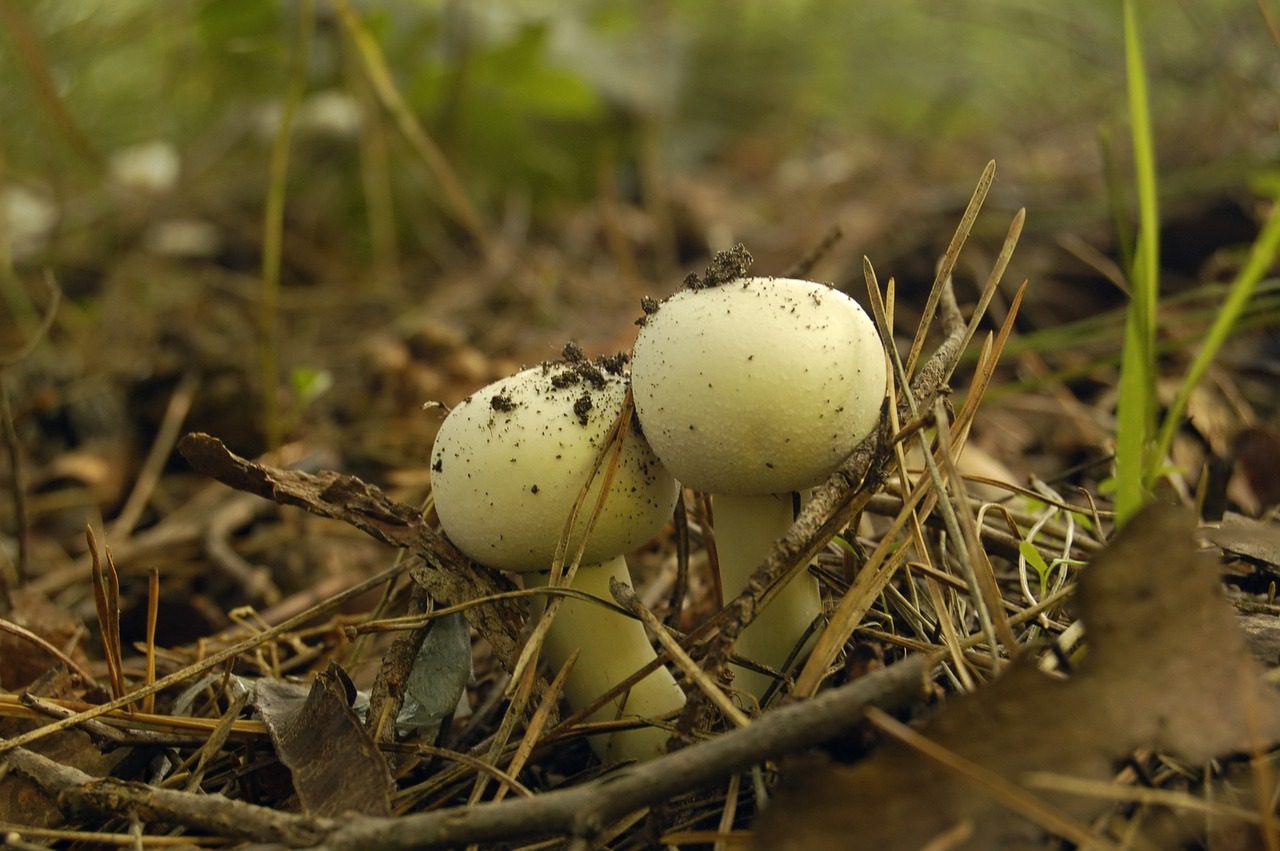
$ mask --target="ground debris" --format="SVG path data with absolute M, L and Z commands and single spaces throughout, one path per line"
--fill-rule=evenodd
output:
M 701 276 L 691 272 L 684 280 L 685 288 L 694 290 L 712 288 L 745 277 L 754 261 L 753 257 L 743 244 L 739 243 L 731 249 L 717 252 L 712 259 Z M 652 312 L 646 309 L 646 313 Z
M 450 543 L 425 524 L 418 510 L 389 499 L 382 491 L 356 477 L 332 472 L 313 474 L 259 465 L 230 452 L 222 442 L 208 434 L 194 433 L 184 436 L 177 448 L 195 470 L 238 490 L 249 492 L 285 505 L 298 506 L 320 516 L 342 520 L 381 541 L 410 550 L 424 562 L 412 575 L 435 599 L 456 602 L 493 595 L 510 588 L 500 576 L 470 563 Z M 517 643 L 516 631 L 524 616 L 510 601 L 496 600 L 487 605 L 471 607 L 464 613 L 470 623 L 492 644 L 497 658 L 507 665 L 514 661 Z
M 1240 558 L 1271 575 L 1280 575 L 1280 528 L 1273 524 L 1260 522 L 1234 513 L 1227 513 L 1219 527 L 1203 530 L 1203 537 L 1221 549 L 1224 555 Z
M 1153 747 L 1197 763 L 1222 754 L 1264 747 L 1280 738 L 1280 698 L 1265 688 L 1231 610 L 1223 600 L 1212 563 L 1196 552 L 1191 515 L 1167 506 L 1155 506 L 1140 514 L 1081 575 L 1079 602 L 1090 646 L 1076 674 L 1066 681 L 1050 679 L 1029 663 L 1016 664 L 992 686 L 950 702 L 921 732 L 936 745 L 1013 783 L 1023 783 L 1029 772 L 1045 772 L 1097 781 L 1109 781 L 1114 765 L 1139 747 Z M 756 823 L 756 848 L 869 849 L 919 848 L 966 821 L 972 827 L 973 847 L 1043 848 L 1044 829 L 1001 805 L 993 790 L 895 741 L 859 764 L 789 772 L 768 809 Z M 1030 793 L 1083 826 L 1110 804 L 1103 799 L 1033 789 Z
M 336 816 L 348 811 L 366 815 L 385 816 L 390 814 L 390 794 L 394 785 L 385 760 L 350 706 L 355 690 L 342 669 L 332 664 L 329 669 L 317 675 L 305 696 L 293 684 L 272 680 L 261 680 L 256 685 L 255 705 L 266 723 L 279 758 L 290 770 L 299 799 L 308 813 L 321 816 Z

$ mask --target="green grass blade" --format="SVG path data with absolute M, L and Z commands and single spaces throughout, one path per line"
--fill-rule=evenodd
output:
M 1257 286 L 1280 251 L 1280 199 L 1276 201 L 1268 219 L 1252 247 L 1246 262 L 1233 281 L 1226 299 L 1206 335 L 1205 340 L 1183 380 L 1175 399 L 1163 420 L 1152 457 L 1154 463 L 1158 464 L 1170 450 L 1173 436 L 1185 412 L 1190 395 L 1210 365 L 1245 309 Z M 1154 469 L 1148 473 L 1148 483 L 1154 483 Z
M 1146 483 L 1152 462 L 1149 450 L 1154 430 L 1155 339 L 1159 262 L 1157 186 L 1147 84 L 1135 0 L 1124 0 L 1123 9 L 1128 99 L 1138 200 L 1139 234 L 1130 279 L 1131 299 L 1127 316 L 1117 417 L 1116 508 L 1118 521 L 1123 524 L 1147 499 Z
M 1147 495 L 1145 488 L 1145 456 L 1153 421 L 1151 399 L 1153 393 L 1154 371 L 1149 350 L 1145 348 L 1143 330 L 1136 316 L 1137 311 L 1131 302 L 1127 317 L 1122 354 L 1116 429 L 1115 508 L 1118 522 L 1123 523 L 1145 503 Z
M 281 118 L 273 140 L 269 168 L 269 181 L 263 216 L 263 246 L 261 262 L 261 286 L 258 318 L 260 339 L 259 350 L 259 379 L 262 396 L 262 428 L 267 447 L 274 450 L 283 439 L 283 425 L 277 398 L 279 390 L 279 300 L 283 244 L 283 232 L 291 138 L 294 120 L 306 90 L 308 68 L 315 23 L 314 0 L 304 0 L 299 7 L 299 28 L 292 51 Z

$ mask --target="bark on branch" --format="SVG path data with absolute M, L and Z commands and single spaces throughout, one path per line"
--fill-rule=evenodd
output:
M 14 748 L 0 763 L 32 779 L 71 810 L 116 815 L 129 812 L 144 821 L 180 825 L 207 833 L 290 847 L 320 846 L 338 851 L 448 847 L 558 835 L 590 840 L 629 813 L 719 781 L 767 760 L 789 755 L 832 739 L 850 730 L 871 706 L 889 710 L 905 706 L 922 694 L 928 669 L 925 657 L 915 656 L 807 701 L 770 711 L 746 726 L 643 764 L 631 766 L 584 785 L 523 798 L 396 817 L 355 817 L 339 820 L 286 813 L 224 797 L 171 790 L 108 778 L 97 778 L 23 748 Z
M 201 795 L 108 778 L 98 778 L 23 748 L 16 748 L 3 758 L 9 768 L 28 777 L 57 798 L 69 811 L 112 815 L 131 814 L 146 822 L 160 822 L 181 825 L 214 835 L 299 846 L 314 844 L 335 827 L 336 822 L 286 813 L 216 795 Z
M 834 738 L 857 724 L 868 707 L 899 708 L 921 694 L 927 668 L 923 657 L 913 657 L 807 701 L 772 710 L 745 726 L 651 761 L 636 765 L 581 786 L 531 797 L 389 818 L 358 817 L 349 821 L 326 838 L 322 846 L 333 851 L 376 851 L 396 849 L 457 847 L 478 843 L 559 835 L 590 840 L 626 814 L 725 778 L 768 759 L 785 756 Z

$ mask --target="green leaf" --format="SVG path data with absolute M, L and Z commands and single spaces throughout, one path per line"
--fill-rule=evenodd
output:
M 1019 550 L 1028 563 L 1037 571 L 1043 581 L 1049 574 L 1050 568 L 1037 548 L 1030 541 L 1021 541 L 1019 544 Z
M 332 373 L 324 369 L 303 366 L 294 368 L 289 374 L 289 383 L 299 408 L 305 407 L 326 393 L 334 384 Z
M 1156 359 L 1155 333 L 1158 302 L 1159 250 L 1157 186 L 1147 80 L 1135 0 L 1123 0 L 1123 11 L 1128 97 L 1139 213 L 1139 236 L 1130 277 L 1131 300 L 1127 311 L 1117 414 L 1116 456 L 1116 513 L 1121 525 L 1147 501 L 1152 441 L 1154 430 Z
M 1080 512 L 1072 511 L 1070 513 L 1076 523 L 1088 531 L 1094 531 L 1094 524 L 1092 518 L 1085 514 Z
M 1026 560 L 1037 572 L 1040 582 L 1040 590 L 1041 596 L 1045 593 L 1051 569 L 1035 546 L 1028 541 L 1020 541 L 1019 546 L 1019 551 Z

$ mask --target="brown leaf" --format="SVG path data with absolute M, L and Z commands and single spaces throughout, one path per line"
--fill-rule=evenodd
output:
M 341 520 L 379 540 L 411 551 L 424 562 L 411 573 L 435 600 L 459 603 L 512 589 L 501 575 L 472 564 L 441 535 L 426 525 L 415 508 L 391 500 L 377 488 L 353 476 L 332 472 L 314 474 L 256 464 L 229 451 L 221 441 L 205 433 L 189 433 L 182 438 L 177 448 L 195 470 L 229 486 L 286 505 L 295 505 L 317 515 Z M 515 662 L 519 627 L 524 621 L 523 609 L 508 599 L 466 609 L 465 617 L 491 645 L 498 660 L 509 668 Z
M 295 788 L 305 810 L 314 816 L 335 816 L 351 811 L 366 815 L 386 816 L 390 814 L 390 794 L 393 784 L 386 762 L 350 706 L 349 680 L 335 664 L 317 676 L 304 699 L 299 687 L 281 681 L 263 680 L 256 684 L 255 705 L 266 723 L 279 758 L 291 771 Z
M 1261 670 L 1250 656 L 1234 614 L 1222 597 L 1214 564 L 1196 552 L 1191 515 L 1168 506 L 1155 506 L 1138 515 L 1080 575 L 1079 605 L 1091 644 L 1077 674 L 1067 681 L 1049 679 L 1029 663 L 1015 663 L 1001 679 L 977 693 L 952 700 L 922 732 L 935 743 L 1017 784 L 1032 770 L 1100 780 L 1109 779 L 1114 763 L 1140 747 L 1154 747 L 1195 761 L 1280 741 L 1280 699 L 1261 684 Z M 956 847 L 1007 848 L 1041 847 L 1042 830 L 999 804 L 987 789 L 894 741 L 860 764 L 807 770 L 788 776 L 755 827 L 755 847 L 773 849 L 915 849 L 967 820 L 973 827 L 974 842 Z M 1084 823 L 1109 805 L 1096 799 L 1032 790 L 1032 794 Z

